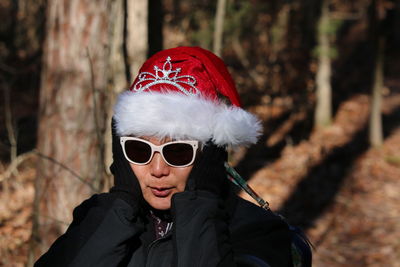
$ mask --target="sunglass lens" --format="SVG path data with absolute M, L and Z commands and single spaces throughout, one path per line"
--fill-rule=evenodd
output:
M 125 151 L 128 158 L 132 161 L 139 164 L 144 163 L 145 163 L 150 159 L 151 155 L 151 147 L 147 144 L 143 142 L 135 140 L 127 140 L 125 143 Z
M 163 148 L 163 154 L 165 159 L 169 164 L 177 166 L 183 166 L 188 164 L 192 161 L 194 153 L 194 149 L 193 148 L 190 144 L 176 143 L 175 144 L 171 144 L 167 145 Z

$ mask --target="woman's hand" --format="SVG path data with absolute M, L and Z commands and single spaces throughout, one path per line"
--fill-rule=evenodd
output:
M 186 187 L 186 191 L 204 190 L 205 191 L 211 192 L 218 196 L 222 198 L 226 198 L 229 191 L 229 187 L 230 185 L 227 176 L 224 164 L 227 159 L 227 152 L 225 147 L 220 147 L 216 145 L 209 141 L 204 145 L 203 149 L 197 156 L 195 163 L 191 172 L 189 176 L 188 181 Z
M 114 176 L 114 185 L 112 189 L 111 187 L 110 193 L 117 197 L 122 199 L 126 202 L 132 206 L 138 205 L 140 206 L 143 202 L 143 197 L 141 189 L 137 178 L 132 170 L 130 165 L 124 156 L 120 143 L 120 139 L 117 135 L 115 131 L 115 122 L 113 119 L 112 124 L 112 142 L 113 162 L 110 168 L 111 171 Z

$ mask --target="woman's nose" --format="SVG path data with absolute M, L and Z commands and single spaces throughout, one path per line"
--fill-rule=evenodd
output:
M 161 153 L 155 152 L 157 153 L 154 153 L 153 157 L 150 163 L 150 171 L 152 176 L 159 178 L 169 175 L 170 170 L 170 166 L 165 162 L 160 154 Z

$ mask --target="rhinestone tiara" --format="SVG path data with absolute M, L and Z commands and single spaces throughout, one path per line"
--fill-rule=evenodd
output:
M 179 76 L 180 71 L 181 73 L 181 68 L 172 69 L 171 59 L 168 55 L 162 69 L 154 65 L 154 73 L 147 72 L 143 72 L 139 73 L 137 82 L 134 85 L 132 89 L 136 92 L 141 92 L 146 90 L 155 85 L 162 84 L 166 84 L 171 85 L 175 87 L 179 90 L 186 95 L 199 95 L 200 93 L 196 86 L 197 81 L 193 76 L 189 75 L 183 75 Z

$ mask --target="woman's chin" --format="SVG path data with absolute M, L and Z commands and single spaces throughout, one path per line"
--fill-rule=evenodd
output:
M 159 197 L 153 196 L 149 199 L 144 198 L 152 208 L 159 210 L 166 210 L 170 209 L 171 205 L 171 196 L 161 198 Z

